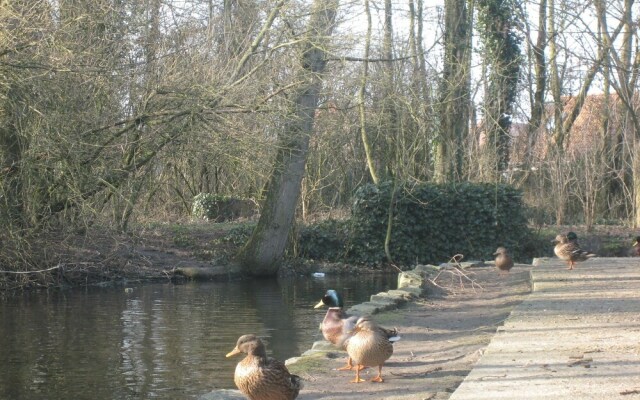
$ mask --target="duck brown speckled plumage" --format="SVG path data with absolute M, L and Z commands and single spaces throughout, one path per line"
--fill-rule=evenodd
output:
M 636 257 L 640 256 L 640 236 L 636 236 L 632 245 L 631 254 L 632 256 Z
M 374 323 L 370 318 L 365 316 L 358 319 L 353 334 L 346 343 L 347 352 L 352 359 L 357 365 L 356 370 L 356 376 L 352 383 L 357 383 L 365 381 L 359 377 L 360 370 L 367 366 L 378 366 L 378 375 L 371 380 L 373 382 L 384 382 L 381 373 L 383 364 L 390 358 L 393 353 L 393 342 L 399 340 L 396 329 L 391 330 L 383 328 Z
M 314 308 L 319 308 L 323 306 L 328 306 L 329 308 L 320 326 L 324 338 L 341 349 L 346 350 L 346 342 L 354 330 L 358 317 L 356 316 L 349 316 L 343 309 L 343 302 L 341 296 L 334 289 L 328 289 L 320 301 Z M 347 357 L 347 364 L 343 367 L 337 369 L 339 370 L 351 370 L 353 366 L 351 358 Z
M 571 241 L 565 234 L 559 234 L 552 242 L 556 243 L 554 250 L 556 256 L 561 259 L 568 262 L 569 270 L 573 269 L 576 262 L 584 261 L 597 255 L 581 249 L 577 243 L 577 237 L 575 241 Z
M 265 347 L 261 340 L 253 334 L 240 336 L 234 349 L 225 356 L 230 357 L 243 352 L 248 355 L 236 365 L 234 381 L 239 390 L 250 400 L 295 400 L 302 386 L 300 377 L 290 374 L 285 365 L 281 362 L 271 357 L 267 357 Z
M 508 251 L 505 247 L 498 247 L 494 254 L 492 254 L 496 256 L 495 260 L 495 264 L 498 269 L 502 272 L 509 272 L 512 268 L 514 264 L 513 260 Z

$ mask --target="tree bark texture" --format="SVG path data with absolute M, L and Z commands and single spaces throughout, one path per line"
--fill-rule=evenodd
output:
M 460 179 L 462 168 L 462 142 L 468 135 L 469 129 L 468 125 L 470 90 L 470 26 L 466 0 L 445 0 L 445 55 L 443 77 L 440 94 L 442 107 L 441 118 L 441 132 L 434 150 L 434 178 L 437 183 L 455 179 Z
M 249 240 L 239 254 L 239 260 L 247 273 L 256 276 L 267 276 L 276 274 L 287 245 L 291 228 L 294 221 L 296 207 L 300 196 L 301 184 L 305 169 L 310 137 L 313 128 L 314 116 L 318 103 L 323 81 L 322 76 L 326 63 L 326 44 L 333 31 L 338 4 L 337 0 L 327 1 L 315 0 L 301 59 L 302 66 L 300 80 L 304 82 L 292 97 L 292 108 L 278 140 L 279 144 L 274 167 L 259 221 Z

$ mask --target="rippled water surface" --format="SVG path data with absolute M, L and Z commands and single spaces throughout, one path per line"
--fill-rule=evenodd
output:
M 193 399 L 216 388 L 233 388 L 233 369 L 241 357 L 227 359 L 223 356 L 233 348 L 238 337 L 246 333 L 255 333 L 264 338 L 270 355 L 283 360 L 300 354 L 322 337 L 317 328 L 326 311 L 312 309 L 328 287 L 339 290 L 345 298 L 346 307 L 367 300 L 371 294 L 395 288 L 396 275 L 373 276 L 313 278 L 309 277 L 281 280 L 261 280 L 245 282 L 170 284 L 157 284 L 134 287 L 100 288 L 32 293 L 0 300 L 0 399 Z

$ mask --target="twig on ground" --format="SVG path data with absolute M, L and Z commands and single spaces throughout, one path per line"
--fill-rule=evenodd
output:
M 448 292 L 452 292 L 452 290 L 437 283 L 437 281 L 443 273 L 448 273 L 451 277 L 452 281 L 456 279 L 462 291 L 466 288 L 466 284 L 470 284 L 472 290 L 476 293 L 476 289 L 485 290 L 476 280 L 472 278 L 473 272 L 469 273 L 465 271 L 459 263 L 464 257 L 462 254 L 457 254 L 452 256 L 449 262 L 449 265 L 442 267 L 435 277 L 429 280 L 433 285 Z
M 400 268 L 396 265 L 394 263 L 390 263 L 389 265 L 396 269 L 399 272 L 403 272 L 401 268 Z
M 49 271 L 63 267 L 62 266 L 62 264 L 59 264 L 55 266 L 47 269 L 31 271 L 10 271 L 0 270 L 0 273 L 13 274 L 25 274 L 40 273 Z
M 436 367 L 423 372 L 409 373 L 400 373 L 390 372 L 392 375 L 397 376 L 409 377 L 410 376 L 425 376 L 430 374 L 434 372 L 440 371 L 444 368 L 440 367 Z

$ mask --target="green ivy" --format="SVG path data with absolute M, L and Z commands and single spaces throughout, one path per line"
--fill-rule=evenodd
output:
M 297 242 L 299 256 L 307 259 L 337 261 L 345 258 L 346 248 L 345 244 L 349 235 L 349 226 L 348 221 L 343 221 L 330 219 L 318 223 L 302 227 L 299 232 Z
M 218 203 L 226 200 L 230 197 L 226 196 L 208 193 L 200 193 L 193 197 L 192 208 L 192 216 L 199 219 L 213 219 L 217 216 L 218 210 Z
M 238 248 L 245 244 L 248 240 L 252 233 L 255 228 L 255 224 L 244 224 L 233 227 L 228 230 L 225 235 L 222 236 L 214 241 L 215 244 L 226 244 L 231 245 Z
M 406 184 L 398 186 L 394 209 L 392 235 L 390 246 L 392 257 L 397 264 L 409 266 L 418 263 L 439 263 L 447 261 L 455 254 L 463 254 L 466 259 L 493 259 L 492 254 L 498 246 L 506 246 L 516 258 L 529 257 L 532 250 L 529 242 L 532 236 L 527 226 L 525 209 L 520 191 L 507 185 L 461 183 L 456 185 Z M 385 262 L 384 244 L 387 222 L 387 217 L 393 186 L 392 182 L 385 182 L 378 185 L 368 184 L 359 188 L 355 195 L 351 218 L 346 221 L 327 221 L 306 227 L 301 230 L 298 241 L 301 256 L 311 258 L 373 265 Z

